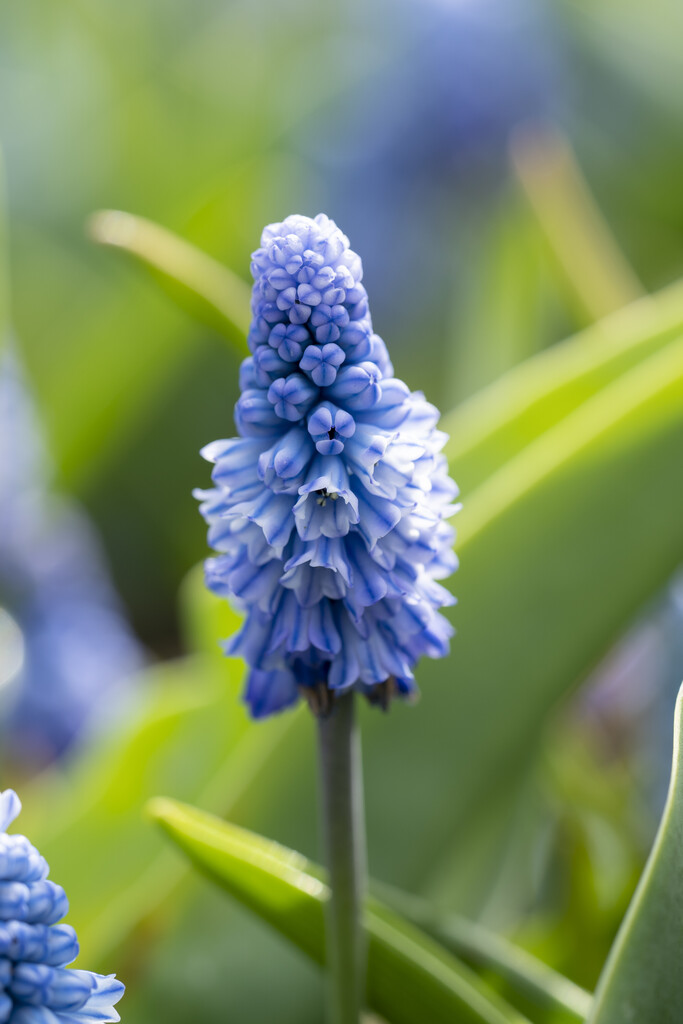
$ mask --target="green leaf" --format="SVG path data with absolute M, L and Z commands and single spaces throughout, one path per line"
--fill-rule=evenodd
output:
M 525 998 L 542 1010 L 553 1014 L 553 1020 L 565 1024 L 585 1021 L 592 1003 L 591 995 L 523 949 L 478 924 L 458 915 L 440 912 L 437 908 L 423 900 L 387 887 L 373 885 L 373 891 L 404 918 L 422 930 L 469 965 L 479 969 L 489 970 L 498 980 L 507 983 L 511 992 L 508 998 L 515 1002 L 515 996 Z
M 676 704 L 672 772 L 669 793 L 659 830 L 646 867 L 606 964 L 597 989 L 594 1010 L 589 1019 L 590 1024 L 651 1024 L 679 1024 L 683 1002 L 683 973 L 681 960 L 683 945 L 683 754 L 681 743 L 683 728 L 683 687 Z
M 187 374 L 197 356 L 216 346 L 205 330 L 191 322 L 139 273 L 112 275 L 111 260 L 88 245 L 84 252 L 69 246 L 62 239 L 46 231 L 19 223 L 13 233 L 18 258 L 13 283 L 14 311 L 26 363 L 50 445 L 50 451 L 66 489 L 84 494 L 111 472 L 112 460 L 148 430 L 148 423 L 165 397 Z M 217 355 L 227 374 L 236 373 L 232 354 L 220 346 Z M 33 281 L 41 280 L 41 303 L 31 302 Z M 32 273 L 21 272 L 28 261 Z
M 683 283 L 679 282 L 654 296 L 645 297 L 573 337 L 542 352 L 516 367 L 443 418 L 441 427 L 451 435 L 446 450 L 463 492 L 469 493 L 521 450 L 619 377 L 674 340 L 683 332 Z
M 149 813 L 202 872 L 270 923 L 320 965 L 325 961 L 324 905 L 330 894 L 319 870 L 295 852 L 176 801 L 160 798 L 150 802 Z M 524 1024 L 525 1018 L 481 982 L 476 975 L 431 939 L 373 899 L 367 905 L 365 921 L 369 948 L 368 993 L 369 1006 L 393 1024 L 410 1024 L 428 1020 L 432 1024 Z
M 120 249 L 135 257 L 159 275 L 173 298 L 185 307 L 189 304 L 191 311 L 200 314 L 225 335 L 240 354 L 247 355 L 246 337 L 250 323 L 250 288 L 243 280 L 223 265 L 171 232 L 150 220 L 119 211 L 103 210 L 92 215 L 89 222 L 89 235 L 98 243 Z
M 468 254 L 468 260 L 458 269 L 462 280 L 456 299 L 459 334 L 466 343 L 449 345 L 449 386 L 444 392 L 454 398 L 469 396 L 545 347 L 551 330 L 553 288 L 537 227 L 519 196 L 507 196 L 486 212 L 486 222 L 476 234 L 476 243 Z M 496 296 L 496 302 L 489 301 L 491 294 Z
M 553 129 L 534 127 L 522 129 L 514 136 L 512 150 L 513 166 L 571 295 L 585 321 L 592 322 L 626 305 L 643 294 L 643 289 L 622 253 L 591 193 L 567 139 Z

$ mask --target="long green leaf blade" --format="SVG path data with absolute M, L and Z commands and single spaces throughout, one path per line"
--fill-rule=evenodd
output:
M 149 804 L 150 814 L 201 871 L 261 916 L 319 964 L 325 961 L 324 905 L 330 894 L 320 875 L 302 855 L 176 801 L 159 798 Z M 525 1018 L 486 987 L 477 976 L 432 940 L 374 900 L 368 904 L 365 921 L 369 948 L 368 992 L 369 1006 L 393 1024 L 413 1024 L 417 1021 L 428 1021 L 432 1024 L 524 1024 Z
M 626 305 L 643 294 L 643 288 L 622 253 L 586 182 L 568 140 L 552 129 L 533 127 L 520 129 L 513 139 L 512 154 L 513 167 L 577 306 L 590 322 Z
M 683 687 L 676 704 L 672 772 L 668 798 L 658 833 L 649 859 L 598 985 L 594 1011 L 589 1020 L 591 1024 L 680 1024 L 683 1002 L 683 754 L 681 739 L 683 734 Z
M 678 283 L 653 296 L 645 297 L 580 333 L 527 360 L 465 402 L 442 420 L 443 427 L 450 435 L 447 452 L 463 492 L 470 492 L 521 450 L 619 377 L 677 338 L 683 331 L 683 283 Z
M 592 1004 L 592 995 L 523 949 L 474 922 L 455 914 L 441 912 L 427 901 L 388 887 L 373 886 L 373 890 L 402 916 L 472 967 L 490 970 L 498 979 L 505 981 L 513 992 L 527 998 L 542 1009 L 553 1013 L 553 1019 L 567 1024 L 585 1021 Z
M 120 211 L 105 210 L 94 213 L 89 222 L 89 235 L 98 243 L 120 249 L 137 258 L 160 275 L 169 288 L 171 295 L 183 306 L 191 300 L 192 311 L 197 312 L 197 299 L 200 303 L 199 311 L 210 315 L 210 320 L 230 341 L 240 354 L 247 355 L 246 337 L 250 322 L 250 288 L 244 281 L 226 267 L 166 229 L 147 219 Z

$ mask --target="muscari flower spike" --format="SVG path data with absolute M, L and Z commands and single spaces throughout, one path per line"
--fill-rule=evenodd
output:
M 79 950 L 76 934 L 71 926 L 59 923 L 69 908 L 63 888 L 47 879 L 49 869 L 45 860 L 24 835 L 6 835 L 6 829 L 21 811 L 21 804 L 14 790 L 0 791 L 0 1024 L 90 1024 L 120 1021 L 114 1006 L 123 994 L 124 986 L 112 976 L 103 976 L 87 971 L 66 968 L 77 958 Z
M 253 259 L 252 321 L 248 341 L 252 355 L 242 363 L 235 417 L 239 437 L 211 443 L 201 453 L 214 464 L 212 490 L 195 492 L 209 526 L 208 543 L 220 554 L 206 561 L 206 584 L 218 595 L 235 599 L 247 612 L 241 631 L 224 645 L 226 654 L 244 657 L 250 668 L 245 697 L 254 717 L 263 717 L 294 703 L 301 691 L 316 710 L 328 704 L 330 692 L 355 688 L 384 705 L 391 694 L 410 695 L 416 691 L 413 669 L 420 656 L 444 657 L 452 628 L 438 610 L 455 600 L 438 582 L 455 571 L 454 530 L 445 520 L 457 510 L 457 490 L 441 450 L 448 436 L 436 429 L 438 410 L 396 378 L 383 341 L 373 330 L 359 257 L 334 222 L 321 213 L 313 219 L 296 214 L 266 228 Z

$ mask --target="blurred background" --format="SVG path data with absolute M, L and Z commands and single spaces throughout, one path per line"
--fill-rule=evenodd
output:
M 121 209 L 158 222 L 221 261 L 244 280 L 263 225 L 293 212 L 330 214 L 362 256 L 375 327 L 388 343 L 397 373 L 447 413 L 542 351 L 683 276 L 683 67 L 679 54 L 683 9 L 672 0 L 350 0 L 340 7 L 303 0 L 64 0 L 36 0 L 0 10 L 0 144 L 3 164 L 5 284 L 0 287 L 0 785 L 23 789 L 25 819 L 69 893 L 89 967 L 115 970 L 128 983 L 124 1019 L 316 1021 L 320 995 L 317 971 L 245 913 L 190 878 L 142 817 L 145 799 L 157 792 L 192 800 L 316 855 L 315 772 L 310 723 L 299 713 L 253 728 L 239 705 L 240 667 L 218 658 L 216 640 L 235 625 L 203 592 L 197 565 L 206 554 L 205 531 L 190 492 L 209 480 L 198 448 L 232 432 L 240 356 L 233 341 L 183 308 L 140 266 L 89 238 L 85 224 L 97 208 Z M 680 542 L 576 654 L 560 679 L 542 659 L 537 690 L 550 680 L 516 748 L 491 747 L 489 791 L 471 789 L 477 762 L 456 752 L 472 717 L 488 715 L 479 680 L 493 678 L 475 650 L 457 655 L 468 626 L 466 563 L 453 660 L 424 669 L 420 708 L 365 715 L 371 869 L 378 877 L 490 922 L 586 986 L 593 985 L 649 847 L 664 799 L 670 760 L 671 713 L 683 670 L 683 590 Z M 500 646 L 500 666 L 514 665 L 497 686 L 514 708 L 525 705 L 526 643 L 482 624 L 500 584 L 493 575 L 474 595 L 480 645 Z M 553 583 L 538 582 L 544 551 L 529 549 L 511 592 L 553 605 Z M 603 601 L 587 544 L 579 604 Z M 646 510 L 632 544 L 644 546 L 659 527 Z M 428 724 L 439 711 L 442 747 Z M 681 480 L 681 446 L 669 472 Z M 544 532 L 544 506 L 530 527 Z

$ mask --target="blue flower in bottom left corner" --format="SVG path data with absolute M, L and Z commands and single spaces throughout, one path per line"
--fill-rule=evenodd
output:
M 71 926 L 59 923 L 68 910 L 68 900 L 62 887 L 47 879 L 49 868 L 45 860 L 24 835 L 6 835 L 7 826 L 19 815 L 21 804 L 14 790 L 0 791 L 0 1024 L 84 1024 L 114 1022 L 121 1020 L 114 1007 L 124 993 L 124 986 L 113 975 L 103 976 L 87 971 L 67 968 L 77 957 L 79 950 L 76 934 Z

